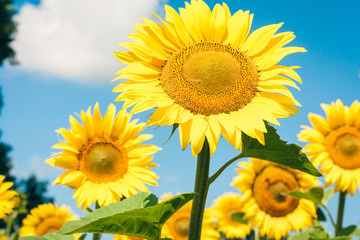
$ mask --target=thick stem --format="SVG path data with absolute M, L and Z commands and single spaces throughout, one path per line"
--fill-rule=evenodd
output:
M 339 195 L 338 211 L 336 227 L 335 232 L 335 236 L 339 236 L 338 235 L 342 229 L 343 218 L 345 202 L 346 194 L 346 192 L 340 192 Z
M 93 233 L 93 240 L 100 240 L 101 238 L 101 234 L 99 233 Z M 96 201 L 95 205 L 95 209 L 99 209 L 100 207 L 97 201 Z
M 210 155 L 210 151 L 208 142 L 206 138 L 205 139 L 204 144 L 202 149 L 197 158 L 197 166 L 196 173 L 194 190 L 195 196 L 193 200 L 189 230 L 189 240 L 200 240 L 202 225 L 204 211 L 209 184 L 208 181 L 209 177 Z

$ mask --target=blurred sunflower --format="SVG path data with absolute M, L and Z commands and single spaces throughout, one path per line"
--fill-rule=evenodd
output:
M 226 238 L 245 238 L 247 234 L 249 234 L 252 226 L 250 221 L 246 224 L 244 224 L 234 220 L 232 214 L 237 213 L 244 212 L 243 205 L 244 205 L 241 199 L 241 195 L 229 192 L 215 199 L 212 207 L 218 223 L 218 230 L 226 234 Z
M 8 214 L 12 212 L 16 204 L 16 202 L 14 199 L 15 196 L 17 196 L 17 192 L 8 189 L 11 188 L 13 184 L 12 182 L 3 182 L 5 178 L 5 176 L 4 175 L 0 175 L 0 219 L 2 219 L 6 217 L 7 215 Z
M 76 220 L 78 217 L 72 213 L 69 207 L 63 205 L 59 207 L 55 204 L 50 203 L 46 204 L 42 204 L 31 210 L 29 214 L 25 218 L 23 221 L 23 224 L 19 231 L 19 237 L 30 236 L 42 236 L 48 233 L 55 232 L 59 230 L 67 221 Z
M 317 218 L 315 205 L 311 200 L 293 198 L 284 194 L 294 190 L 306 190 L 314 187 L 319 183 L 313 176 L 280 165 L 265 161 L 256 159 L 252 159 L 252 163 L 246 162 L 241 162 L 237 165 L 242 168 L 236 170 L 239 175 L 235 177 L 232 183 L 243 193 L 242 200 L 244 204 L 243 210 L 245 214 L 245 218 L 253 222 L 255 226 L 260 226 L 260 235 L 272 238 L 279 239 L 286 236 L 291 231 L 299 231 L 313 225 L 313 218 Z
M 333 101 L 330 105 L 324 104 L 321 105 L 326 114 L 327 119 L 316 114 L 310 113 L 309 118 L 310 122 L 313 127 L 303 126 L 301 131 L 298 135 L 299 140 L 309 143 L 303 150 L 309 157 L 315 166 L 319 168 L 319 171 L 325 175 L 326 182 L 325 187 L 335 183 L 335 191 L 340 191 L 349 193 L 353 196 L 356 191 L 356 186 L 360 187 L 360 103 L 355 100 L 350 107 L 344 106 L 341 100 L 337 100 L 335 104 Z
M 165 6 L 166 13 L 164 22 L 160 17 L 161 25 L 144 17 L 144 24 L 136 24 L 135 34 L 130 34 L 129 38 L 134 42 L 120 43 L 131 52 L 115 52 L 116 59 L 128 65 L 116 73 L 120 75 L 116 79 L 131 79 L 120 84 L 113 89 L 114 92 L 122 92 L 115 100 L 125 102 L 124 107 L 133 106 L 131 113 L 135 113 L 156 108 L 149 121 L 148 125 L 167 125 L 178 124 L 182 150 L 191 142 L 193 157 L 199 153 L 206 137 L 209 143 L 211 155 L 215 152 L 221 134 L 236 148 L 241 150 L 241 133 L 243 132 L 264 144 L 263 133 L 267 131 L 263 120 L 279 125 L 277 119 L 294 115 L 299 104 L 285 85 L 298 88 L 292 79 L 301 83 L 301 79 L 294 70 L 297 66 L 288 67 L 276 64 L 289 54 L 307 51 L 300 47 L 282 47 L 296 38 L 292 32 L 276 33 L 283 23 L 265 26 L 250 33 L 253 15 L 241 10 L 232 15 L 227 5 L 216 4 L 212 12 L 203 0 L 192 0 L 191 4 L 187 3 L 185 8 L 180 8 L 180 15 L 170 6 Z
M 143 238 L 136 237 L 132 236 L 120 235 L 114 235 L 114 236 L 113 240 L 143 240 Z
M 190 218 L 191 214 L 192 205 L 192 201 L 191 201 L 178 210 L 175 214 L 170 217 L 164 225 L 162 231 L 161 237 L 164 238 L 168 237 L 174 240 L 188 240 Z M 201 235 L 201 240 L 218 240 L 220 237 L 220 233 L 215 230 L 215 226 L 214 222 L 213 213 L 211 209 L 206 209 L 204 213 L 203 220 L 202 230 Z M 165 201 L 171 198 L 172 194 L 167 193 L 167 194 L 162 195 L 161 200 Z
M 138 134 L 147 126 L 143 123 L 137 124 L 138 119 L 131 122 L 131 115 L 124 110 L 120 111 L 115 117 L 116 109 L 114 105 L 110 104 L 104 117 L 101 116 L 98 104 L 94 107 L 93 117 L 90 108 L 86 112 L 82 111 L 80 116 L 82 124 L 70 115 L 71 131 L 63 128 L 56 131 L 63 136 L 65 141 L 60 140 L 60 143 L 53 146 L 53 148 L 62 149 L 64 152 L 55 153 L 52 158 L 46 160 L 47 164 L 63 168 L 68 169 L 55 180 L 53 184 L 60 184 L 69 186 L 71 188 L 75 189 L 74 198 L 77 198 L 77 206 L 82 205 L 84 211 L 92 203 L 97 202 L 101 207 L 120 200 L 124 197 L 128 197 L 133 195 L 138 191 L 150 191 L 144 184 L 157 185 L 155 179 L 159 177 L 148 167 L 156 167 L 157 165 L 151 162 L 154 156 L 148 156 L 156 152 L 161 148 L 151 145 L 139 145 L 144 141 L 152 138 L 152 135 L 146 134 Z

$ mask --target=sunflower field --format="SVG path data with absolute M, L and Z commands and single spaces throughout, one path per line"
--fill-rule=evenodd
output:
M 321 106 L 324 112 L 308 113 L 308 122 L 303 122 L 296 136 L 304 147 L 284 140 L 277 129 L 285 120 L 279 120 L 301 114 L 301 104 L 295 98 L 303 82 L 298 65 L 303 63 L 286 59 L 308 51 L 304 47 L 290 45 L 295 38 L 294 32 L 282 30 L 284 23 L 266 24 L 254 29 L 255 15 L 249 11 L 237 10 L 225 3 L 216 3 L 213 8 L 204 0 L 191 0 L 178 10 L 165 3 L 161 13 L 152 13 L 152 17 L 139 19 L 132 32 L 128 32 L 128 41 L 119 43 L 119 50 L 114 52 L 119 69 L 111 85 L 116 96 L 106 109 L 100 109 L 101 99 L 87 108 L 70 115 L 68 124 L 55 130 L 59 142 L 48 145 L 48 158 L 42 160 L 54 169 L 61 169 L 61 174 L 52 177 L 53 185 L 62 185 L 71 195 L 83 214 L 81 218 L 64 203 L 43 203 L 28 211 L 24 210 L 25 197 L 13 187 L 13 183 L 0 174 L 0 240 L 82 240 L 87 239 L 142 240 L 226 240 L 231 239 L 272 240 L 341 240 L 360 239 L 359 221 L 345 225 L 345 204 L 360 192 L 360 102 L 355 100 L 348 106 L 336 96 L 327 103 L 312 103 Z M 150 140 L 160 137 L 158 133 L 150 134 L 146 129 L 151 127 L 167 128 L 169 140 L 178 139 L 178 147 L 171 150 L 174 157 L 182 151 L 189 151 L 188 157 L 196 161 L 196 168 L 187 170 L 196 172 L 193 179 L 191 174 L 183 177 L 191 179 L 193 190 L 183 194 L 172 188 L 158 196 L 151 191 L 159 184 L 159 153 L 168 147 L 167 143 L 157 147 Z M 224 155 L 222 164 L 213 169 L 213 157 L 228 143 L 237 154 L 231 158 Z M 227 184 L 234 190 L 225 192 L 220 185 L 213 185 L 232 168 L 235 174 Z M 209 199 L 208 194 L 212 189 L 216 186 L 221 193 L 214 199 Z M 145 122 L 140 122 L 135 116 L 146 112 Z M 19 226 L 15 224 L 21 212 L 26 214 Z M 351 210 L 359 216 L 359 204 Z M 337 205 L 327 203 L 334 198 L 338 199 Z M 172 162 L 171 156 L 165 161 Z

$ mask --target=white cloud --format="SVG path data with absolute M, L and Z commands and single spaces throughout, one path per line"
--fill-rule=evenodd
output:
M 111 52 L 121 50 L 117 43 L 128 41 L 127 35 L 133 33 L 134 23 L 142 22 L 141 17 L 151 17 L 151 12 L 157 12 L 164 0 L 41 0 L 40 6 L 29 4 L 24 5 L 20 10 L 16 18 L 18 25 L 18 31 L 13 45 L 20 63 L 20 68 L 43 73 L 68 80 L 84 82 L 103 82 L 107 83 L 114 77 L 114 73 L 122 67 Z

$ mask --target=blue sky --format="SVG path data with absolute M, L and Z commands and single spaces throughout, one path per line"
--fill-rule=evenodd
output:
M 141 17 L 153 11 L 163 16 L 163 1 L 151 0 L 143 0 L 131 1 L 145 3 L 134 9 L 129 1 L 104 0 L 101 11 L 90 4 L 83 5 L 83 0 L 73 0 L 72 4 L 65 4 L 69 1 L 44 0 L 34 1 L 36 6 L 22 0 L 18 0 L 19 12 L 18 18 L 20 30 L 15 44 L 21 65 L 15 67 L 7 65 L 0 69 L 0 83 L 5 104 L 0 119 L 0 128 L 3 132 L 1 140 L 13 146 L 11 154 L 16 175 L 24 178 L 34 172 L 42 179 L 52 182 L 61 170 L 47 165 L 43 162 L 54 150 L 50 147 L 58 142 L 55 130 L 62 127 L 69 128 L 69 115 L 79 112 L 99 102 L 102 114 L 117 95 L 111 91 L 118 84 L 110 82 L 116 71 L 123 67 L 113 56 L 112 51 L 122 50 L 116 44 L 127 40 L 126 35 L 132 32 L 132 24 L 142 22 Z M 291 89 L 295 97 L 302 105 L 300 113 L 293 117 L 280 120 L 281 126 L 277 129 L 283 139 L 305 146 L 296 137 L 300 130 L 300 125 L 309 125 L 307 114 L 311 112 L 324 115 L 319 103 L 329 103 L 339 98 L 347 105 L 359 99 L 360 87 L 359 71 L 360 67 L 360 30 L 359 1 L 237 1 L 226 1 L 232 13 L 240 9 L 247 10 L 254 14 L 252 30 L 270 24 L 284 22 L 283 26 L 279 31 L 293 31 L 297 37 L 290 45 L 305 47 L 309 52 L 294 54 L 285 58 L 280 64 L 287 65 L 298 65 L 302 67 L 298 72 L 304 81 L 300 91 Z M 181 151 L 177 133 L 167 144 L 163 145 L 172 130 L 169 126 L 159 128 L 147 128 L 144 132 L 153 134 L 154 138 L 147 142 L 164 148 L 155 155 L 154 162 L 160 165 L 155 171 L 160 177 L 159 186 L 149 188 L 158 196 L 166 192 L 192 192 L 196 160 L 192 158 L 190 149 Z M 236 164 L 232 164 L 210 188 L 207 206 L 218 196 L 227 191 L 237 191 L 234 187 L 228 186 L 234 176 Z M 228 160 L 239 153 L 222 138 L 218 149 L 211 159 L 211 172 L 213 172 Z M 70 205 L 77 214 L 82 215 L 82 210 L 76 208 L 75 202 L 72 198 L 73 190 L 60 186 L 51 186 L 49 194 L 56 197 L 56 203 Z M 348 197 L 345 212 L 345 225 L 358 222 L 360 209 L 356 203 L 360 201 L 359 192 L 353 198 Z M 175 8 L 184 7 L 184 1 L 171 0 L 167 3 Z M 144 122 L 151 111 L 133 116 Z M 330 202 L 330 208 L 336 208 L 337 197 Z M 217 1 L 206 1 L 212 8 Z M 123 105 L 119 102 L 115 102 L 118 109 Z

